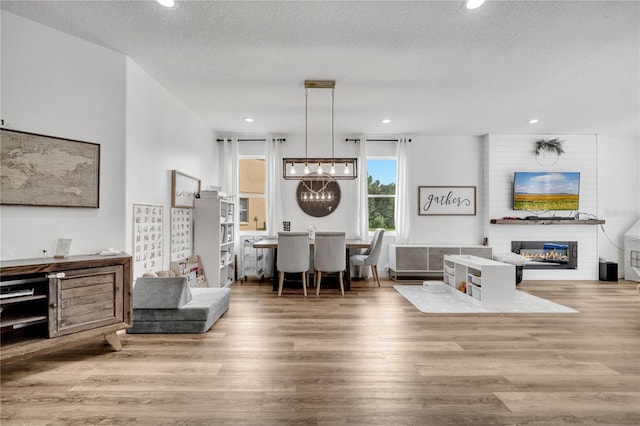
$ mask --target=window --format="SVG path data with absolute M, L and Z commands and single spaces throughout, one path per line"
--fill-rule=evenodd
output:
M 265 158 L 250 157 L 239 158 L 239 211 L 240 231 L 266 231 L 265 183 L 266 181 L 265 168 Z
M 247 198 L 240 198 L 239 201 L 239 221 L 241 225 L 248 225 L 248 205 L 249 199 Z
M 369 229 L 383 228 L 386 230 L 395 230 L 394 216 L 396 191 L 396 160 L 392 158 L 367 158 L 368 184 L 368 201 Z

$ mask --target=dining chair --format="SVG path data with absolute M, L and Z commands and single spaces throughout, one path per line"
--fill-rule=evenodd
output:
M 315 237 L 314 260 L 314 280 L 316 287 L 316 295 L 319 295 L 322 276 L 323 273 L 338 273 L 338 277 L 341 294 L 344 296 L 344 273 L 346 269 L 346 261 L 345 257 L 346 247 L 346 232 L 316 232 Z
M 374 233 L 370 246 L 363 253 L 350 256 L 350 263 L 355 266 L 370 266 L 373 276 L 379 287 L 381 286 L 378 273 L 377 266 L 381 252 L 385 230 L 379 227 Z
M 305 297 L 307 294 L 307 286 L 308 274 L 310 266 L 310 253 L 308 236 L 308 232 L 278 232 L 278 250 L 276 266 L 279 274 L 279 278 L 278 297 L 282 294 L 285 273 L 302 273 L 302 285 Z

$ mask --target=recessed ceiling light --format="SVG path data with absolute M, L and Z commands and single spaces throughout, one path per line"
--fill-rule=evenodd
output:
M 246 117 L 245 116 L 244 121 L 250 123 L 254 122 L 254 118 L 250 117 Z
M 483 3 L 486 1 L 484 0 L 467 0 L 466 3 L 466 8 L 471 10 L 476 9 L 483 5 Z
M 532 119 L 527 122 L 530 124 L 535 124 L 539 122 L 539 120 L 537 119 Z
M 391 119 L 385 118 L 386 119 L 383 119 L 380 121 L 384 124 L 389 124 L 391 121 Z
M 163 6 L 169 8 L 171 8 L 175 6 L 175 1 L 173 0 L 157 0 L 158 3 Z

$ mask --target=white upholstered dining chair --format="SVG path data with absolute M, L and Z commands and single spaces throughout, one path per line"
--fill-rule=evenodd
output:
M 302 283 L 304 294 L 307 297 L 307 288 L 308 274 L 310 266 L 310 250 L 309 246 L 308 233 L 304 232 L 278 232 L 278 249 L 276 266 L 279 274 L 279 278 L 278 297 L 282 294 L 285 273 L 302 273 Z
M 380 287 L 379 277 L 377 267 L 381 252 L 385 230 L 379 227 L 374 233 L 370 246 L 363 253 L 350 256 L 350 263 L 355 266 L 370 266 L 372 274 L 378 285 Z
M 338 277 L 341 294 L 344 296 L 344 273 L 346 269 L 346 261 L 345 257 L 346 247 L 346 236 L 345 232 L 316 232 L 315 237 L 314 260 L 314 280 L 316 287 L 316 295 L 319 295 L 322 276 L 323 273 L 338 273 Z

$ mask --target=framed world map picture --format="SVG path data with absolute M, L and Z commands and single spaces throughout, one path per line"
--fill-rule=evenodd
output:
M 66 139 L 11 130 L 1 129 L 0 148 L 0 204 L 14 205 L 72 207 L 99 208 L 100 144 Z

